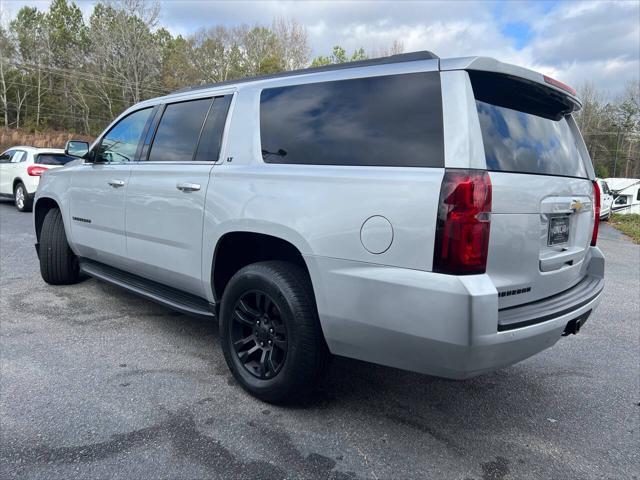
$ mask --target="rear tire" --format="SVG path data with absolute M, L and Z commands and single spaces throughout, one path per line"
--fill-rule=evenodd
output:
M 63 219 L 60 210 L 56 208 L 52 208 L 47 213 L 44 219 L 40 237 L 39 256 L 41 276 L 46 283 L 53 285 L 65 285 L 77 283 L 79 280 L 79 264 L 76 256 L 69 247 L 65 231 Z
M 29 195 L 23 183 L 19 182 L 14 189 L 14 203 L 18 211 L 23 212 L 32 212 L 33 200 Z
M 224 291 L 220 311 L 220 335 L 225 359 L 236 380 L 247 392 L 264 401 L 272 403 L 287 403 L 299 401 L 309 394 L 328 366 L 330 355 L 323 336 L 319 321 L 312 287 L 307 273 L 295 264 L 282 261 L 268 261 L 249 265 L 241 269 L 231 278 Z

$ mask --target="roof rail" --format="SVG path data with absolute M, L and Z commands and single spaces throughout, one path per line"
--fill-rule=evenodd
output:
M 418 51 L 365 60 L 348 62 L 323 66 L 307 68 L 251 77 L 247 77 L 233 80 L 187 87 L 172 92 L 172 94 L 181 93 L 246 82 L 278 78 L 305 74 L 338 70 L 351 68 L 372 66 L 423 60 L 439 59 L 439 57 L 430 51 Z

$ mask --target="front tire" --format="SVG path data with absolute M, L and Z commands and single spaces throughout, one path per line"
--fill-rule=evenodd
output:
M 268 261 L 249 265 L 243 268 L 232 277 L 224 291 L 220 312 L 220 333 L 225 360 L 238 383 L 253 396 L 270 403 L 287 403 L 297 401 L 308 395 L 326 369 L 330 356 L 319 323 L 312 287 L 306 272 L 295 264 L 282 261 Z
M 18 211 L 23 212 L 32 212 L 33 200 L 29 195 L 23 183 L 19 182 L 14 189 L 14 203 Z
M 79 264 L 76 256 L 69 247 L 65 231 L 63 219 L 60 210 L 56 208 L 52 208 L 47 213 L 44 219 L 41 231 L 40 239 L 39 256 L 41 276 L 46 283 L 53 285 L 65 285 L 77 283 L 79 280 Z

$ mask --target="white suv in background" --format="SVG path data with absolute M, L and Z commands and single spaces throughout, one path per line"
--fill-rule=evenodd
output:
M 24 146 L 17 146 L 7 150 L 0 155 L 0 197 L 13 198 L 17 209 L 22 212 L 31 212 L 33 201 L 39 182 L 40 177 L 46 170 L 59 167 L 75 159 L 66 155 L 62 149 L 39 148 Z

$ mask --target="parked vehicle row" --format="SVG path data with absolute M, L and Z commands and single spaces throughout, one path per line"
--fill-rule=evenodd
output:
M 16 207 L 19 211 L 26 212 L 31 211 L 34 197 L 42 174 L 49 169 L 59 168 L 75 158 L 65 154 L 63 149 L 36 148 L 27 146 L 17 146 L 7 150 L 0 155 L 0 196 L 13 199 Z
M 624 178 L 608 178 L 606 180 L 612 191 L 614 198 L 612 209 L 613 212 L 623 214 L 629 214 L 631 213 L 640 214 L 640 179 Z
M 310 391 L 334 354 L 449 378 L 463 379 L 513 364 L 555 344 L 561 336 L 578 332 L 600 300 L 604 279 L 604 258 L 596 245 L 601 197 L 589 156 L 571 114 L 581 106 L 571 87 L 532 71 L 480 57 L 441 59 L 427 51 L 188 89 L 137 104 L 118 117 L 92 145 L 70 141 L 66 153 L 82 159 L 45 175 L 36 196 L 34 218 L 42 276 L 49 284 L 73 284 L 85 273 L 182 311 L 218 320 L 224 357 L 236 380 L 249 392 L 266 401 L 283 402 Z

